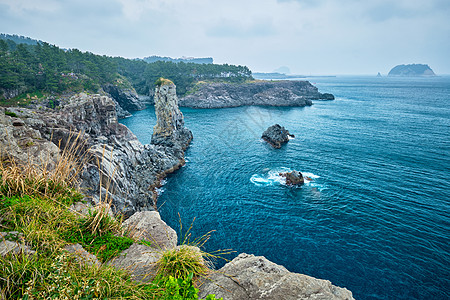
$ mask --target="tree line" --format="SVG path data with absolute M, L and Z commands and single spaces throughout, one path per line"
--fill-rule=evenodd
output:
M 160 77 L 168 78 L 177 84 L 177 94 L 184 94 L 199 80 L 233 82 L 238 83 L 252 78 L 252 72 L 245 66 L 185 63 L 181 62 L 177 63 L 160 61 L 151 63 L 145 61 L 98 55 L 88 52 L 82 52 L 76 49 L 65 50 L 45 42 L 39 42 L 34 45 L 15 42 L 11 40 L 0 39 L 0 89 L 17 89 L 24 92 L 42 91 L 48 93 L 57 93 L 87 91 L 98 92 L 102 85 L 109 84 L 124 84 L 124 76 L 126 81 L 125 86 L 134 87 L 139 94 L 148 94 L 154 87 L 155 81 Z

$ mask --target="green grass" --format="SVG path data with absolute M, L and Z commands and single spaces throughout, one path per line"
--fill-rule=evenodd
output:
M 53 170 L 31 164 L 27 165 L 19 165 L 10 160 L 0 162 L 0 232 L 18 231 L 19 235 L 11 239 L 23 241 L 36 252 L 32 255 L 10 254 L 0 257 L 0 295 L 7 299 L 186 299 L 198 299 L 198 290 L 195 285 L 198 278 L 209 271 L 204 259 L 204 252 L 192 251 L 191 247 L 184 246 L 177 250 L 163 251 L 159 265 L 159 272 L 153 282 L 147 283 L 135 282 L 125 270 L 120 270 L 104 265 L 89 265 L 63 250 L 67 244 L 80 243 L 86 251 L 96 255 L 101 262 L 106 262 L 136 242 L 127 236 L 121 225 L 121 220 L 108 215 L 110 205 L 101 205 L 86 216 L 74 213 L 69 208 L 72 204 L 81 200 L 84 196 L 73 187 L 77 184 L 76 174 L 80 169 L 81 160 L 76 147 L 69 146 L 69 149 L 64 149 L 60 159 Z M 207 300 L 214 300 L 215 296 L 209 295 Z M 152 245 L 145 240 L 141 244 Z
M 17 116 L 14 112 L 6 111 L 5 110 L 5 115 L 12 117 L 17 117 Z
M 1 107 L 2 106 L 26 106 L 30 104 L 32 100 L 40 100 L 46 96 L 42 91 L 35 91 L 33 92 L 23 93 L 13 98 L 7 100 L 3 98 L 0 102 Z

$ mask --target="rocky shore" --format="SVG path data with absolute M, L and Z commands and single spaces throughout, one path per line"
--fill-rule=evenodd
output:
M 0 109 L 0 147 L 7 150 L 2 152 L 2 157 L 10 156 L 20 161 L 26 160 L 30 152 L 37 162 L 43 162 L 47 156 L 51 161 L 57 160 L 59 149 L 64 149 L 68 140 L 79 132 L 83 132 L 78 142 L 82 142 L 83 151 L 88 151 L 89 160 L 85 163 L 81 177 L 81 187 L 84 193 L 92 198 L 95 203 L 99 201 L 100 190 L 103 196 L 113 200 L 113 210 L 123 212 L 127 217 L 138 211 L 153 210 L 157 196 L 155 188 L 164 176 L 184 165 L 184 151 L 193 135 L 181 125 L 168 131 L 170 146 L 165 145 L 162 141 L 159 145 L 142 145 L 131 131 L 125 126 L 118 122 L 115 102 L 108 96 L 80 94 L 73 96 L 55 110 L 36 110 L 21 108 Z M 176 95 L 171 94 L 165 101 L 177 103 Z M 12 116 L 4 115 L 7 110 Z M 177 147 L 177 137 L 181 142 Z
M 192 89 L 191 93 L 180 99 L 180 106 L 195 108 L 213 108 L 236 107 L 250 105 L 273 106 L 308 106 L 312 105 L 312 100 L 334 100 L 334 95 L 326 93 L 320 93 L 317 88 L 307 81 L 293 81 L 286 80 L 282 81 L 258 81 L 241 84 L 219 83 L 200 83 Z
M 128 128 L 118 122 L 115 101 L 108 96 L 79 94 L 61 103 L 57 110 L 38 110 L 19 108 L 0 108 L 0 155 L 2 160 L 13 159 L 19 162 L 30 158 L 37 163 L 48 162 L 50 165 L 55 162 L 73 134 L 81 131 L 80 142 L 80 153 L 84 151 L 89 154 L 89 159 L 85 162 L 81 175 L 81 187 L 86 195 L 92 198 L 93 205 L 99 202 L 99 195 L 108 196 L 112 200 L 114 212 L 123 212 L 128 219 L 122 225 L 145 234 L 160 248 L 177 248 L 177 233 L 162 221 L 154 208 L 156 196 L 155 188 L 165 175 L 184 165 L 184 151 L 192 138 L 192 134 L 184 125 L 183 115 L 178 108 L 178 101 L 173 83 L 165 81 L 155 89 L 155 110 L 157 117 L 157 125 L 153 128 L 152 145 L 142 145 Z M 344 288 L 336 287 L 328 281 L 290 272 L 285 268 L 275 264 L 262 257 L 241 254 L 217 272 L 213 272 L 210 278 L 201 288 L 201 294 L 215 293 L 227 299 L 353 299 L 351 292 Z M 136 280 L 146 280 L 161 252 L 146 245 L 137 243 L 106 264 L 129 270 Z M 303 83 L 305 92 L 312 97 L 319 97 L 316 88 L 307 83 Z M 87 254 L 96 265 L 100 262 L 79 246 L 75 245 L 70 249 Z M 112 185 L 107 189 L 107 182 Z

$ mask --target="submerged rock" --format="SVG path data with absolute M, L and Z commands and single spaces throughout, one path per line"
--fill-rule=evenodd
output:
M 286 178 L 286 184 L 289 185 L 300 185 L 304 184 L 304 178 L 301 172 L 295 170 L 291 172 L 281 173 L 279 175 Z
M 289 141 L 289 137 L 295 137 L 294 135 L 290 134 L 288 130 L 278 124 L 277 124 L 270 126 L 262 135 L 262 139 L 263 139 L 275 148 L 280 148 L 282 144 L 286 143 Z
M 332 285 L 330 281 L 318 279 L 305 275 L 290 272 L 284 267 L 269 261 L 265 257 L 250 255 L 242 253 L 208 278 L 200 288 L 199 298 L 203 298 L 210 294 L 215 294 L 217 298 L 222 297 L 229 300 L 277 299 L 292 300 L 300 299 L 309 300 L 325 299 L 334 300 L 349 300 L 354 299 L 351 292 L 349 290 Z

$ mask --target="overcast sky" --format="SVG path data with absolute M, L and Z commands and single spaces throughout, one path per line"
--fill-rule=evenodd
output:
M 421 63 L 429 64 L 437 74 L 450 74 L 450 0 L 245 0 L 0 0 L 0 32 L 23 35 L 42 40 L 66 48 L 74 48 L 99 54 L 132 58 L 156 55 L 176 57 L 186 56 L 203 57 L 213 57 L 215 62 L 248 65 L 252 71 L 270 72 L 286 65 L 294 74 L 385 74 L 396 64 Z

